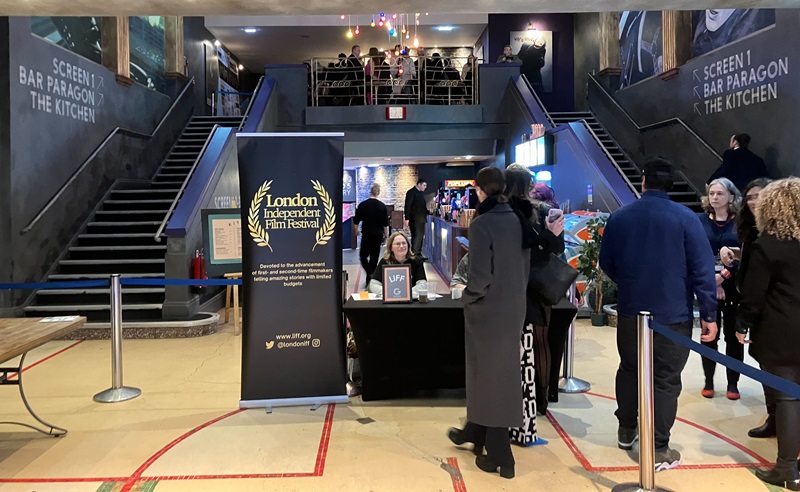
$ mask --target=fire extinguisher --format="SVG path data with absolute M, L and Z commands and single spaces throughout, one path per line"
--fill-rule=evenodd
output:
M 196 250 L 196 253 L 192 263 L 192 278 L 195 279 L 204 280 L 208 278 L 206 273 L 203 250 Z M 192 291 L 197 294 L 201 294 L 206 291 L 206 287 L 201 285 L 192 286 Z

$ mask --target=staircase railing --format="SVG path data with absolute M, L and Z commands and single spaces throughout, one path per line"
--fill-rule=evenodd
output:
M 151 139 L 158 134 L 161 128 L 179 105 L 179 104 L 194 85 L 194 78 L 191 78 L 168 110 L 164 115 L 154 130 L 149 134 L 142 133 L 118 126 L 110 133 L 72 174 L 56 193 L 39 212 L 32 220 L 32 221 L 21 230 L 22 234 L 30 232 L 38 223 L 59 200 L 62 196 L 73 184 L 78 178 L 92 163 L 97 157 L 116 136 L 123 135 L 145 140 Z
M 154 237 L 155 242 L 161 242 L 161 236 L 172 214 L 181 198 L 186 187 L 190 181 L 198 164 L 203 157 L 209 145 L 212 140 L 217 129 L 221 125 L 215 124 L 212 128 L 210 133 L 193 164 L 186 178 L 183 182 L 176 196 L 172 202 Z
M 538 116 L 543 116 L 545 120 L 545 126 L 547 130 L 553 129 L 557 126 L 553 119 L 529 82 L 525 75 L 520 75 L 514 78 L 514 81 L 517 85 L 519 92 L 531 115 L 535 117 Z M 531 101 L 526 92 L 522 90 L 522 87 L 526 87 L 533 100 Z
M 604 145 L 600 145 L 603 151 L 611 162 L 614 163 L 621 176 L 627 184 L 631 191 L 635 194 L 636 198 L 640 198 L 640 194 L 636 188 L 632 183 L 628 177 L 622 170 L 619 165 Z M 582 119 L 578 121 L 590 132 L 596 142 L 600 143 L 601 142 L 600 138 L 585 119 Z
M 704 194 L 702 190 L 706 176 L 702 176 L 698 171 L 698 166 L 686 166 L 685 161 L 706 158 L 717 163 L 722 162 L 722 156 L 704 139 L 682 120 L 676 117 L 641 126 L 633 118 L 619 103 L 593 74 L 590 74 L 588 92 L 589 105 L 595 115 L 612 135 L 616 136 L 623 150 L 636 149 L 638 159 L 644 159 L 651 155 L 659 154 L 674 161 L 677 166 L 676 173 L 687 182 L 689 187 L 700 196 Z M 670 131 L 667 129 L 676 129 L 680 134 L 683 141 L 689 144 L 678 147 L 662 144 L 656 137 L 655 132 L 659 130 Z
M 249 116 L 257 95 L 258 94 L 265 79 L 265 76 L 261 76 L 251 98 L 241 122 L 238 128 L 238 131 L 242 131 Z

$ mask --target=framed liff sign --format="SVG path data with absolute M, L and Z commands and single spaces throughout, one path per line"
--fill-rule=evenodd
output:
M 385 265 L 383 271 L 383 293 L 384 303 L 406 303 L 411 302 L 412 297 L 411 286 L 411 274 L 410 265 L 405 264 L 403 265 Z

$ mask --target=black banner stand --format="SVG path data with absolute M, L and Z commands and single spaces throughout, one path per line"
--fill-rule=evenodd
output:
M 243 332 L 241 394 L 240 408 L 267 408 L 268 413 L 273 406 L 313 405 L 315 410 L 322 404 L 347 402 L 344 337 L 342 330 L 342 277 L 341 228 L 344 133 L 287 133 L 241 134 L 237 136 L 241 198 L 243 272 Z

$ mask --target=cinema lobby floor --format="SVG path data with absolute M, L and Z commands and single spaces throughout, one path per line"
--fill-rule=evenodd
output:
M 220 332 L 201 338 L 173 340 L 126 340 L 124 344 L 125 384 L 143 389 L 140 398 L 110 405 L 93 402 L 92 395 L 110 385 L 110 341 L 56 341 L 30 352 L 25 373 L 27 394 L 34 409 L 46 420 L 70 430 L 64 438 L 47 437 L 20 427 L 0 425 L 0 491 L 247 491 L 254 490 L 307 491 L 544 491 L 609 490 L 619 483 L 636 481 L 638 474 L 633 456 L 617 448 L 613 381 L 617 362 L 614 327 L 597 328 L 579 319 L 575 355 L 575 375 L 591 382 L 593 390 L 586 394 L 563 395 L 538 422 L 539 434 L 549 444 L 515 449 L 516 479 L 508 480 L 477 470 L 471 452 L 453 446 L 444 434 L 448 427 L 462 422 L 465 415 L 463 392 L 440 394 L 435 398 L 364 402 L 356 396 L 347 404 L 324 406 L 313 412 L 309 407 L 275 408 L 271 415 L 260 409 L 238 410 L 241 346 L 242 337 L 234 336 L 232 323 L 220 326 Z M 684 387 L 672 443 L 684 456 L 681 468 L 656 474 L 657 485 L 673 490 L 750 491 L 771 490 L 754 476 L 754 467 L 774 460 L 776 441 L 747 438 L 747 430 L 761 422 L 764 412 L 761 386 L 744 377 L 740 384 L 742 400 L 729 402 L 721 392 L 711 401 L 701 397 L 702 373 L 700 359 L 693 353 L 683 375 Z M 0 390 L 0 420 L 31 422 L 14 386 Z M 717 370 L 716 389 L 724 389 L 724 370 Z M 351 291 L 358 276 L 356 266 L 350 265 Z

